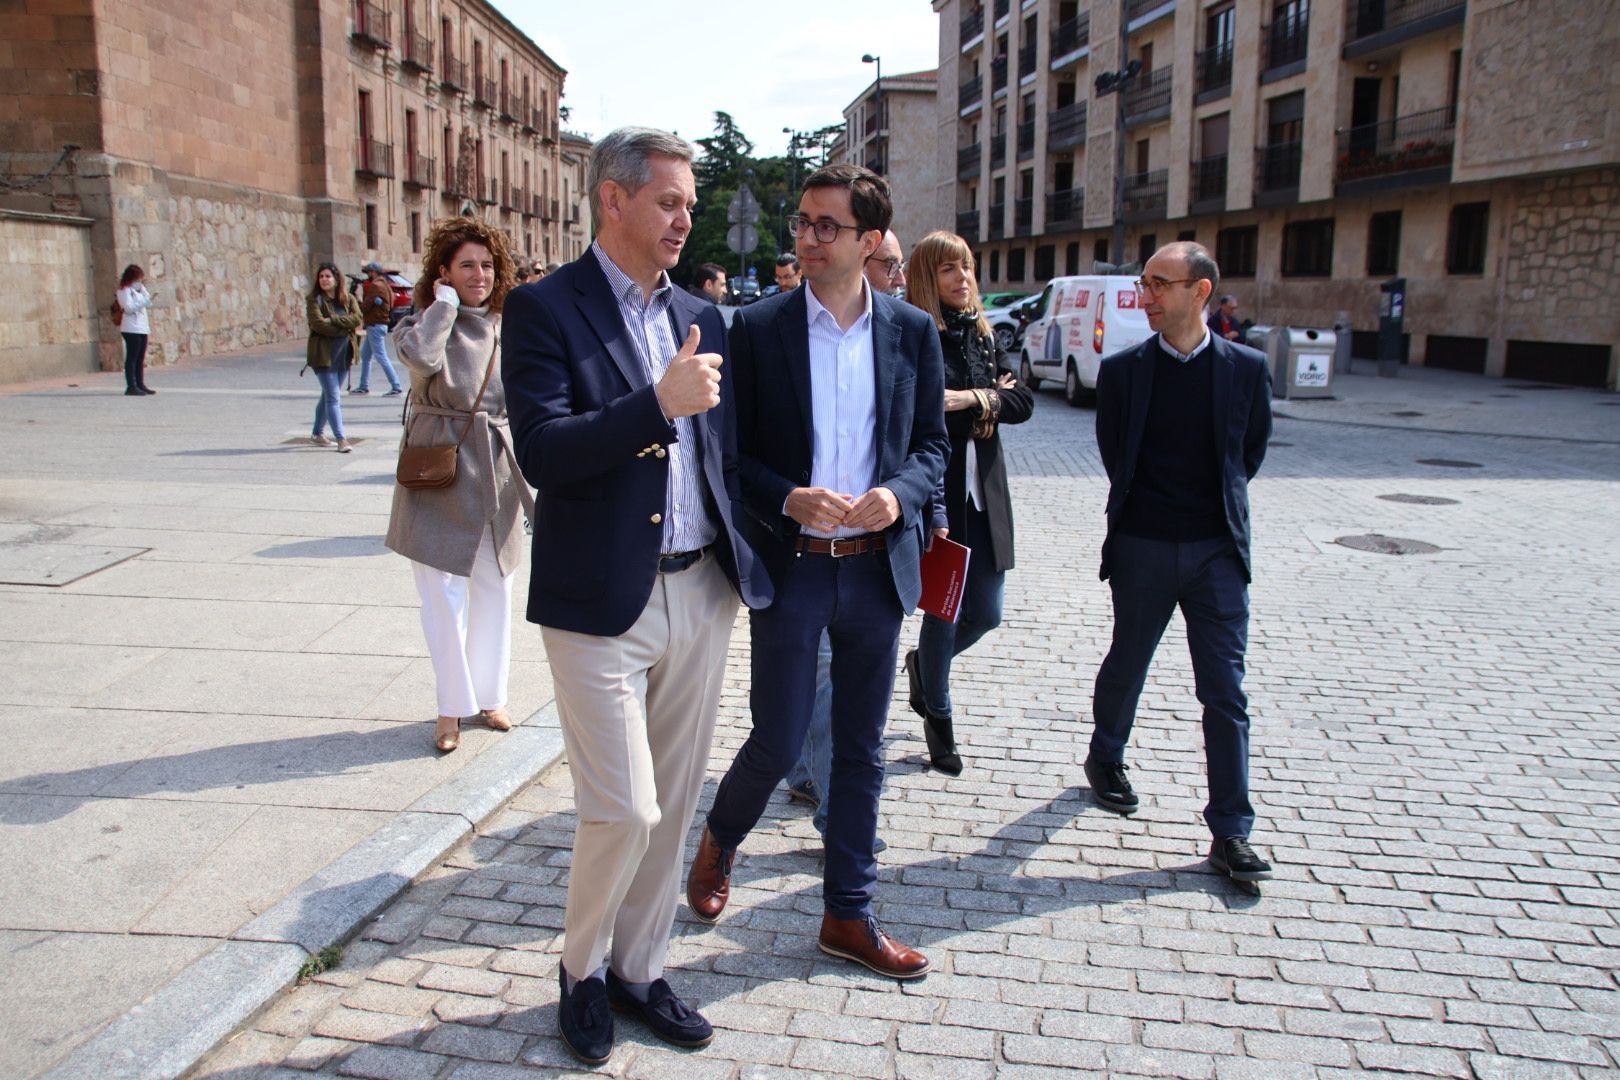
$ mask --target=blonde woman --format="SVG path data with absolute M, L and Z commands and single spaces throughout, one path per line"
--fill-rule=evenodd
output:
M 999 425 L 1022 423 L 1033 413 L 1033 394 L 1018 382 L 983 314 L 970 247 L 962 237 L 941 231 L 928 234 L 914 249 L 907 268 L 909 301 L 932 316 L 940 332 L 945 374 L 945 417 L 952 448 L 942 486 L 950 538 L 972 549 L 959 617 L 955 624 L 924 614 L 918 648 L 905 656 L 912 709 L 922 717 L 931 767 L 952 776 L 964 768 L 955 737 L 949 679 L 952 660 L 1000 624 L 1006 572 L 1013 567 L 1013 521 L 1006 469 L 999 438 Z
M 405 447 L 460 445 L 454 482 L 443 488 L 417 489 L 396 486 L 386 545 L 411 560 L 421 603 L 421 619 L 435 674 L 438 719 L 434 746 L 443 753 L 458 749 L 461 719 L 470 717 L 499 732 L 513 726 L 506 709 L 510 655 L 512 585 L 524 545 L 522 513 L 533 505 L 515 461 L 507 421 L 499 351 L 501 306 L 514 283 L 514 269 L 505 234 L 478 220 L 455 217 L 434 223 L 427 240 L 422 274 L 414 288 L 418 313 L 403 319 L 392 335 L 394 350 L 411 375 Z

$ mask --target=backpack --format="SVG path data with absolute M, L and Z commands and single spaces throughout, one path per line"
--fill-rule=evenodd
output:
M 108 310 L 108 315 L 116 326 L 121 325 L 124 312 L 116 297 L 112 302 Z

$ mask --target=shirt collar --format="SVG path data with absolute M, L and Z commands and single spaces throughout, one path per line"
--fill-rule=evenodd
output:
M 846 332 L 838 328 L 836 319 L 832 314 L 819 300 L 809 282 L 805 281 L 799 287 L 805 290 L 807 301 L 807 324 L 813 327 L 824 313 L 841 335 Z M 870 321 L 873 310 L 873 293 L 863 275 L 861 279 L 861 284 L 864 307 L 863 313 L 850 330 L 860 329 L 863 323 Z
M 641 287 L 623 271 L 604 250 L 597 241 L 593 241 L 590 249 L 596 257 L 602 270 L 607 277 L 616 299 L 630 301 L 638 308 L 646 308 L 654 303 L 667 302 L 670 298 L 672 285 L 667 273 L 661 270 L 651 297 L 643 297 Z
M 1182 363 L 1186 363 L 1210 345 L 1211 335 L 1206 324 L 1203 328 L 1203 335 L 1200 341 L 1190 352 L 1183 354 L 1177 351 L 1161 333 L 1159 336 L 1160 344 L 1164 351 Z

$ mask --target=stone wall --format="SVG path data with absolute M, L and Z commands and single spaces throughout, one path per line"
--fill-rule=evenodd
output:
M 96 320 L 113 327 L 103 310 L 111 304 L 112 292 L 99 304 L 92 283 L 91 224 L 88 219 L 0 212 L 0 248 L 7 256 L 0 264 L 0 292 L 8 301 L 0 306 L 0 384 L 96 370 Z

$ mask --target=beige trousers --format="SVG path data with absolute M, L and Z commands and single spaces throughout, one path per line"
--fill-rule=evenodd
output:
M 658 576 L 644 613 L 626 633 L 612 638 L 541 627 L 552 674 L 578 812 L 565 915 L 563 966 L 576 980 L 588 977 L 602 965 L 611 941 L 614 972 L 629 982 L 648 982 L 661 977 L 678 898 L 685 842 L 706 770 L 738 598 L 712 554 L 680 573 Z

